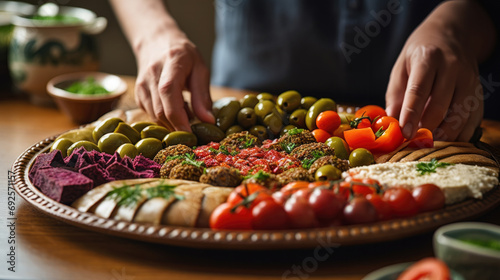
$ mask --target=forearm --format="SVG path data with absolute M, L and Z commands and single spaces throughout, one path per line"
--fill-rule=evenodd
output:
M 110 2 L 126 35 L 128 40 L 132 47 L 133 51 L 137 54 L 141 48 L 144 41 L 148 39 L 155 38 L 156 36 L 175 35 L 183 34 L 174 20 L 168 12 L 161 0 L 147 0 L 143 1 L 135 0 L 110 0 Z
M 496 41 L 496 34 L 494 25 L 486 12 L 477 1 L 469 0 L 451 0 L 443 3 L 434 10 L 423 23 L 422 25 L 443 32 L 446 37 L 456 38 L 457 42 L 466 50 L 470 51 L 472 55 L 476 58 L 478 62 L 484 61 L 492 52 Z

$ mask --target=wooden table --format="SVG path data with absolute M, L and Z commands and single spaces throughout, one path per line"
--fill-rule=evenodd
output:
M 77 127 L 56 108 L 38 107 L 30 104 L 26 98 L 4 93 L 0 98 L 0 218 L 0 279 L 108 279 L 118 280 L 161 279 L 265 279 L 360 279 L 369 272 L 390 264 L 416 260 L 433 255 L 432 246 L 432 233 L 417 236 L 391 242 L 353 247 L 341 247 L 328 251 L 323 248 L 321 254 L 326 254 L 326 259 L 311 261 L 315 255 L 315 250 L 263 251 L 241 251 L 201 250 L 152 244 L 100 234 L 71 226 L 40 213 L 16 195 L 15 232 L 13 238 L 9 239 L 7 198 L 8 172 L 16 159 L 26 148 L 47 137 Z M 500 122 L 483 121 L 484 133 L 482 140 L 500 149 Z M 212 88 L 213 99 L 228 95 L 241 96 L 246 92 L 220 88 Z M 132 96 L 134 77 L 125 77 L 129 85 L 129 94 L 119 105 L 124 108 L 134 107 Z M 500 224 L 500 207 L 476 220 Z M 15 272 L 8 271 L 8 261 L 11 245 L 15 245 Z M 8 244 L 9 240 L 16 240 L 14 244 Z

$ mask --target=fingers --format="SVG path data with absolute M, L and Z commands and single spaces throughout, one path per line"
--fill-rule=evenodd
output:
M 400 119 L 403 135 L 407 139 L 411 139 L 418 129 L 418 125 L 434 83 L 436 75 L 437 68 L 435 64 L 436 59 L 436 54 L 435 49 L 424 47 L 420 47 L 415 50 L 410 58 L 409 72 L 409 76 L 403 101 L 401 108 Z
M 406 69 L 404 55 L 400 55 L 393 68 L 391 74 L 386 94 L 386 111 L 388 115 L 399 119 L 405 91 L 408 80 L 408 77 Z
M 189 82 L 189 88 L 191 92 L 191 99 L 192 107 L 196 116 L 203 122 L 210 123 L 215 123 L 215 118 L 212 113 L 212 101 L 210 96 L 209 87 L 209 73 L 206 67 L 201 63 L 195 64 L 195 66 L 191 74 Z
M 157 112 L 155 107 L 155 113 L 160 117 L 162 113 L 166 119 L 170 122 L 175 130 L 190 131 L 189 119 L 184 107 L 184 100 L 182 94 L 189 72 L 189 62 L 185 61 L 182 61 L 182 57 L 175 57 L 168 63 L 166 63 L 164 67 L 157 85 L 159 102 L 161 107 Z

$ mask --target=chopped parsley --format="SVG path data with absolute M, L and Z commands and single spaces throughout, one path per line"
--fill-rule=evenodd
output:
M 296 144 L 294 143 L 286 143 L 282 142 L 280 145 L 283 150 L 287 153 L 290 154 L 296 146 Z
M 106 94 L 110 92 L 104 88 L 104 87 L 97 83 L 93 77 L 88 77 L 86 81 L 83 81 L 75 82 L 65 89 L 66 91 L 77 94 L 88 95 Z
M 323 151 L 312 151 L 311 154 L 314 157 L 310 158 L 307 158 L 302 161 L 302 167 L 306 169 L 309 169 L 314 162 L 318 159 L 326 155 L 325 154 Z
M 264 171 L 260 170 L 257 173 L 245 176 L 245 179 L 254 179 L 258 181 L 263 181 L 267 180 L 270 176 L 270 174 Z
M 417 166 L 417 171 L 422 175 L 433 173 L 435 173 L 437 168 L 443 168 L 452 164 L 448 163 L 442 162 L 439 162 L 434 158 L 429 162 L 421 162 L 417 163 L 416 168 Z
M 183 160 L 182 164 L 189 164 L 200 168 L 205 166 L 204 162 L 202 161 L 197 161 L 196 159 L 196 155 L 192 154 L 185 154 L 184 157 L 184 162 Z
M 244 149 L 247 148 L 252 147 L 254 144 L 255 138 L 251 138 L 249 139 L 247 138 L 245 142 L 242 145 L 242 146 Z
M 304 131 L 304 129 L 294 128 L 293 128 L 288 131 L 288 135 L 294 135 L 299 134 Z

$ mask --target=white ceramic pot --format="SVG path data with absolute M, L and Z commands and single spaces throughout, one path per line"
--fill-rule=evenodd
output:
M 15 85 L 20 90 L 29 94 L 32 102 L 38 105 L 52 104 L 53 102 L 46 90 L 47 82 L 52 78 L 59 75 L 72 72 L 97 71 L 99 67 L 97 45 L 94 35 L 100 33 L 105 29 L 107 22 L 105 18 L 97 17 L 92 11 L 80 8 L 70 7 L 61 7 L 59 14 L 77 20 L 67 21 L 47 21 L 24 16 L 17 16 L 13 18 L 14 29 L 9 51 L 9 69 Z

